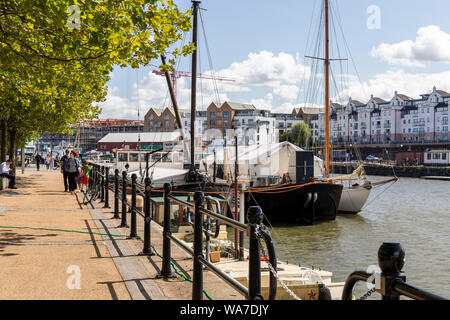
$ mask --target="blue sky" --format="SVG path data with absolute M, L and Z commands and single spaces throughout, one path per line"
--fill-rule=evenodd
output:
M 303 58 L 305 54 L 313 54 L 305 49 L 308 39 L 314 33 L 308 31 L 312 20 L 313 27 L 319 22 L 311 16 L 317 17 L 322 0 L 228 0 L 224 1 L 204 0 L 200 6 L 207 10 L 202 12 L 210 51 L 215 72 L 226 77 L 236 79 L 236 83 L 218 82 L 219 101 L 226 100 L 254 104 L 260 108 L 289 112 L 295 106 L 307 101 L 308 62 Z M 339 10 L 343 30 L 353 60 L 344 63 L 344 70 L 339 70 L 339 63 L 335 62 L 334 73 L 348 72 L 344 81 L 332 94 L 333 98 L 345 100 L 350 96 L 365 102 L 373 94 L 389 100 L 395 90 L 413 97 L 431 90 L 434 85 L 441 89 L 450 91 L 450 20 L 447 16 L 450 8 L 450 2 L 445 0 L 420 1 L 416 0 L 329 0 L 335 11 Z M 160 107 L 170 104 L 164 79 L 151 74 L 155 67 L 149 66 L 138 70 L 117 69 L 113 72 L 107 101 L 101 104 L 104 111 L 101 117 L 138 118 L 137 111 L 139 107 L 141 120 L 150 106 Z M 199 108 L 205 107 L 215 98 L 211 80 L 199 82 L 202 92 L 198 94 Z M 178 99 L 182 108 L 189 108 L 190 78 L 181 78 L 178 82 Z M 202 32 L 200 38 L 200 72 L 209 73 L 209 67 Z M 379 29 L 369 28 L 367 24 L 374 12 L 366 12 L 371 5 L 379 9 Z M 179 70 L 190 71 L 190 58 L 182 58 Z M 187 0 L 174 0 L 181 9 L 187 10 L 192 4 Z M 320 105 L 321 101 L 317 99 L 308 102 Z M 342 41 L 339 45 L 342 51 L 345 47 Z M 357 66 L 358 79 L 353 64 Z M 349 57 L 348 51 L 341 54 Z

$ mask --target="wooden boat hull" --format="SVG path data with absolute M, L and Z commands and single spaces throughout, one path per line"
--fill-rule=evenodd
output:
M 252 188 L 245 194 L 245 206 L 246 210 L 251 206 L 261 206 L 266 219 L 270 222 L 284 222 L 309 225 L 313 225 L 316 221 L 325 220 L 335 220 L 343 187 L 342 185 L 327 183 L 315 182 L 317 183 L 294 184 L 265 188 Z

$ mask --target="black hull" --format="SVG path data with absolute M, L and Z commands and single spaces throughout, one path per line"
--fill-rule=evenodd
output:
M 245 196 L 245 209 L 251 206 L 261 206 L 266 219 L 270 222 L 283 222 L 309 225 L 313 225 L 316 221 L 327 220 L 335 220 L 343 187 L 342 185 L 326 183 L 307 183 L 303 185 L 297 184 L 285 185 L 274 187 L 251 188 Z M 315 192 L 317 195 L 317 200 L 313 202 Z

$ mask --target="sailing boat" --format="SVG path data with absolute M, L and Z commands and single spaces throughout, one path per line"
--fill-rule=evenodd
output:
M 295 183 L 284 183 L 272 186 L 251 187 L 246 190 L 246 207 L 257 205 L 261 207 L 266 217 L 272 221 L 279 220 L 288 220 L 311 225 L 320 220 L 335 220 L 343 188 L 343 184 L 337 184 L 327 179 L 319 180 L 314 178 L 313 168 L 314 158 L 313 153 L 308 151 L 296 151 L 295 156 L 290 158 L 289 166 L 290 170 L 289 176 L 295 175 Z M 328 179 L 329 174 L 330 143 L 329 130 L 330 109 L 329 88 L 329 32 L 328 9 L 328 0 L 325 0 L 325 37 L 326 41 L 325 50 L 325 58 L 313 58 L 324 60 L 325 66 L 325 120 L 326 124 L 325 137 L 325 175 Z
M 325 136 L 325 155 L 326 161 L 325 176 L 330 183 L 341 185 L 343 181 L 351 181 L 350 185 L 343 186 L 342 192 L 338 208 L 338 213 L 359 213 L 367 201 L 374 186 L 378 186 L 387 183 L 398 180 L 397 177 L 380 181 L 374 182 L 369 181 L 366 176 L 362 165 L 358 166 L 350 175 L 343 176 L 336 178 L 330 176 L 329 162 L 330 156 L 329 152 L 330 140 L 329 132 L 330 128 L 329 122 L 330 118 L 330 107 L 329 84 L 330 61 L 335 60 L 347 60 L 345 59 L 329 59 L 329 0 L 324 0 L 325 20 L 325 40 L 326 38 L 325 47 L 326 55 L 325 59 L 310 57 L 309 58 L 324 60 L 325 64 Z
M 342 176 L 334 179 L 335 182 L 342 181 L 347 181 L 351 182 L 351 185 L 344 186 L 338 211 L 340 213 L 356 214 L 362 210 L 368 199 L 372 190 L 376 187 L 392 182 L 395 182 L 399 179 L 396 176 L 392 178 L 382 180 L 373 182 L 367 178 L 362 164 L 360 164 L 351 174 Z

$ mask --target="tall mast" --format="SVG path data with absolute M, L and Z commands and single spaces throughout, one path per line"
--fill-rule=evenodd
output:
M 192 54 L 192 66 L 191 89 L 191 126 L 190 131 L 191 141 L 190 164 L 190 171 L 195 170 L 195 129 L 196 107 L 196 94 L 197 60 L 197 38 L 198 16 L 198 12 L 200 1 L 192 1 L 193 5 L 193 39 L 192 41 L 195 47 L 195 48 Z
M 325 145 L 325 173 L 328 178 L 330 171 L 330 166 L 329 162 L 330 156 L 329 127 L 330 105 L 329 106 L 330 101 L 329 92 L 329 67 L 330 63 L 329 56 L 329 27 L 328 4 L 328 0 L 324 0 L 325 2 L 325 58 L 324 62 L 325 66 Z

